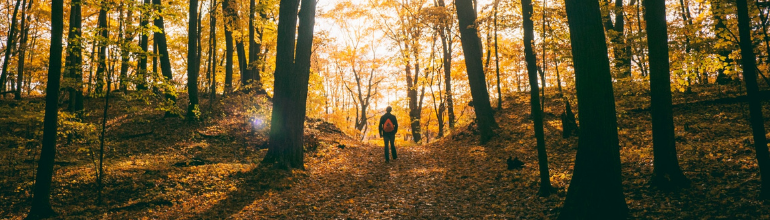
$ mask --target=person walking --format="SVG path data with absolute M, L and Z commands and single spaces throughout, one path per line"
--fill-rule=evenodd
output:
M 396 149 L 394 145 L 395 135 L 398 130 L 398 123 L 396 118 L 391 112 L 393 107 L 387 106 L 385 114 L 381 116 L 380 121 L 378 126 L 379 130 L 380 137 L 384 139 L 384 151 L 385 161 L 389 162 L 390 158 L 389 157 L 389 144 L 392 151 L 392 157 L 394 160 L 398 158 L 397 157 Z

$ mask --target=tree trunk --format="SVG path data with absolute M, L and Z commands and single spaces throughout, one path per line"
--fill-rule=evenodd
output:
M 210 46 L 209 44 L 210 50 L 210 58 L 209 62 L 210 64 L 210 68 L 209 73 L 211 74 L 209 78 L 210 83 L 209 84 L 209 88 L 211 93 L 210 98 L 210 108 L 216 98 L 216 72 L 217 68 L 216 61 L 217 50 L 216 31 L 216 24 L 217 26 L 216 17 L 216 7 L 215 9 L 216 0 L 211 0 L 209 12 L 210 18 Z
M 63 0 L 52 0 L 51 13 L 51 35 L 50 55 L 48 73 L 48 80 L 46 88 L 46 102 L 44 120 L 43 140 L 37 170 L 31 208 L 27 218 L 32 219 L 46 218 L 55 215 L 50 203 L 50 196 L 56 150 L 58 111 L 58 98 L 62 65 L 61 58 L 63 45 L 61 45 L 63 33 Z
M 187 120 L 197 120 L 197 116 L 199 111 L 198 88 L 199 63 L 198 48 L 198 19 L 197 21 L 198 13 L 198 0 L 190 0 L 189 9 L 188 40 L 187 56 L 188 64 L 187 73 L 188 71 L 187 83 L 189 99 L 189 103 L 187 111 Z
M 22 6 L 21 21 L 20 27 L 22 31 L 20 36 L 19 49 L 18 63 L 17 69 L 16 88 L 14 94 L 14 100 L 21 100 L 22 88 L 23 83 L 24 79 L 24 68 L 26 55 L 27 45 L 27 40 L 28 36 L 29 28 L 26 22 L 29 18 L 27 14 L 27 9 L 32 7 L 33 1 L 34 0 L 30 0 L 27 6 Z
M 132 25 L 133 19 L 133 11 L 131 8 L 132 3 L 129 4 L 127 11 L 127 16 L 126 20 L 120 30 L 122 35 L 125 35 L 120 48 L 121 52 L 121 62 L 120 73 L 118 89 L 124 92 L 128 90 L 128 78 L 127 74 L 129 66 L 130 45 L 133 39 L 133 32 L 128 28 Z
M 241 86 L 242 88 L 246 88 L 251 80 L 252 80 L 250 72 L 248 70 L 248 64 L 246 55 L 245 46 L 243 40 L 241 39 L 236 42 L 237 55 L 239 64 L 239 68 L 241 76 Z
M 623 0 L 615 0 L 614 10 L 615 14 L 614 24 L 609 17 L 609 12 L 605 13 L 606 17 L 604 18 L 606 30 L 612 44 L 614 70 L 617 74 L 617 78 L 625 78 L 631 76 L 630 65 L 630 57 L 627 56 L 627 52 L 626 41 L 624 33 L 625 29 L 625 19 L 623 7 Z
M 480 142 L 485 143 L 491 139 L 495 135 L 493 129 L 498 128 L 489 100 L 489 95 L 486 86 L 484 71 L 481 60 L 481 48 L 480 41 L 475 24 L 476 20 L 476 12 L 472 10 L 471 0 L 456 0 L 456 8 L 459 22 L 462 46 L 465 56 L 465 60 L 471 92 L 478 128 L 481 134 Z
M 298 0 L 281 0 L 279 11 L 279 20 L 277 33 L 278 37 L 277 48 L 274 92 L 269 147 L 268 152 L 262 163 L 275 163 L 275 167 L 285 169 L 304 169 L 304 163 L 303 152 L 305 111 L 307 86 L 309 69 L 309 60 L 313 37 L 312 33 L 313 29 L 315 1 L 311 0 L 302 0 L 302 17 L 299 29 L 299 39 L 296 52 L 297 57 L 295 62 L 295 40 L 297 17 Z
M 105 81 L 104 79 L 107 66 L 107 48 L 109 40 L 109 30 L 108 23 L 107 19 L 108 7 L 106 2 L 101 2 L 98 18 L 98 26 L 97 30 L 99 37 L 96 41 L 98 42 L 98 61 L 95 80 L 96 85 L 95 88 L 95 94 L 100 95 L 104 90 L 104 85 Z
M 148 13 L 143 13 L 140 23 L 142 35 L 140 39 L 140 45 L 142 53 L 139 57 L 137 77 L 138 84 L 137 85 L 137 90 L 143 90 L 147 89 L 147 78 L 148 74 L 147 67 L 147 58 L 150 54 L 148 50 L 149 38 L 145 29 L 149 23 L 150 17 Z M 150 0 L 144 0 L 144 7 L 151 7 Z M 155 47 L 154 50 L 158 50 Z
M 82 43 L 81 39 L 82 31 L 82 23 L 81 0 L 72 0 L 71 4 L 69 30 L 68 37 L 67 54 L 65 62 L 65 66 L 66 76 L 71 79 L 68 83 L 70 97 L 68 109 L 71 112 L 77 112 L 83 110 L 83 92 L 82 47 Z
M 0 93 L 5 92 L 6 86 L 6 82 L 8 71 L 7 72 L 8 65 L 11 55 L 11 53 L 14 43 L 16 28 L 17 15 L 19 7 L 22 3 L 21 0 L 16 0 L 16 2 L 13 13 L 11 23 L 9 30 L 9 35 L 8 33 L 6 48 L 2 66 L 2 73 L 0 73 Z
M 497 16 L 498 12 L 497 5 L 496 3 L 494 10 L 494 46 L 495 54 L 496 76 L 497 82 L 498 104 L 497 109 L 500 110 L 502 109 L 502 96 L 500 82 L 500 68 L 498 46 L 498 33 Z
M 532 43 L 534 38 L 533 33 L 533 22 L 531 19 L 531 15 L 533 11 L 531 0 L 522 0 L 523 29 L 524 33 L 523 39 L 525 50 L 525 57 L 530 85 L 531 111 L 534 127 L 538 153 L 539 166 L 541 181 L 539 192 L 539 196 L 546 196 L 550 195 L 552 188 L 550 182 L 546 150 L 545 146 L 544 135 L 542 109 L 541 109 L 537 77 L 537 62 Z
M 566 0 L 565 4 L 569 26 L 576 81 L 576 86 L 581 127 L 579 134 L 579 140 L 573 175 L 559 219 L 625 219 L 628 214 L 628 210 L 623 193 L 615 105 L 612 84 L 612 79 L 602 23 L 599 3 L 595 0 Z
M 440 29 L 439 34 L 442 40 L 443 60 L 444 76 L 446 96 L 446 101 L 448 117 L 448 123 L 450 129 L 454 129 L 455 122 L 455 118 L 453 100 L 451 80 L 451 71 L 452 49 L 452 41 L 450 28 L 452 21 L 452 17 L 441 22 L 443 25 Z M 438 0 L 438 6 L 446 8 L 444 0 Z
M 230 5 L 230 0 L 223 0 L 222 4 L 224 20 L 225 20 L 224 25 L 225 36 L 226 46 L 226 52 L 225 56 L 226 60 L 225 69 L 225 78 L 224 93 L 228 93 L 232 92 L 232 88 L 233 62 L 233 38 L 232 33 L 233 25 L 233 10 Z
M 175 87 L 173 85 L 173 76 L 170 61 L 164 24 L 163 16 L 158 16 L 154 21 L 154 25 L 161 31 L 154 34 L 154 41 L 156 45 L 158 53 L 158 57 L 162 74 L 165 79 L 166 83 L 168 84 L 165 88 L 164 94 L 166 99 L 174 104 L 176 101 L 176 95 L 174 91 Z M 157 13 L 162 15 L 161 8 L 161 0 L 153 0 L 154 7 L 159 11 Z M 174 113 L 167 111 L 165 116 L 174 116 Z M 194 62 L 194 60 L 190 60 L 189 62 Z
M 751 37 L 751 23 L 746 0 L 737 0 L 737 9 L 741 51 L 743 68 L 744 74 L 743 74 L 749 98 L 750 121 L 752 129 L 758 164 L 760 169 L 761 187 L 760 198 L 764 200 L 770 199 L 770 154 L 768 151 L 767 142 L 765 134 L 764 120 L 762 111 L 762 98 L 759 92 L 757 80 L 756 63 L 756 59 Z
M 672 99 L 670 81 L 668 36 L 667 29 L 665 0 L 644 0 L 643 2 L 645 9 L 645 19 L 647 22 L 647 35 L 649 51 L 650 69 L 651 111 L 652 116 L 653 136 L 654 171 L 652 184 L 662 188 L 682 187 L 688 185 L 689 181 L 684 175 L 678 164 L 676 149 L 672 108 Z
M 258 66 L 259 54 L 261 50 L 261 45 L 262 31 L 257 32 L 254 23 L 255 16 L 256 10 L 255 0 L 250 0 L 249 29 L 249 59 L 247 68 L 251 74 L 251 78 L 254 82 L 257 90 L 262 90 L 260 70 Z M 265 17 L 264 9 L 260 9 L 260 20 L 263 20 Z M 260 39 L 260 43 L 256 42 L 255 33 Z M 260 1 L 259 6 L 263 6 L 264 5 L 262 1 Z
M 411 66 L 408 60 L 407 62 L 406 68 L 407 84 L 407 96 L 409 103 L 408 108 L 409 106 L 410 126 L 414 142 L 419 142 L 421 139 L 421 130 L 420 126 L 421 116 L 421 109 L 419 108 L 418 99 L 417 83 L 419 82 L 419 64 L 415 64 L 414 70 L 416 74 L 412 75 Z M 416 61 L 418 58 L 418 54 L 415 50 L 414 55 Z

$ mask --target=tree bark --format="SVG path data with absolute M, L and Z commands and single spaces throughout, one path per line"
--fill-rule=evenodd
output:
M 269 149 L 263 163 L 274 163 L 274 167 L 284 169 L 304 169 L 303 149 L 305 112 L 310 63 L 310 58 L 312 47 L 313 31 L 315 12 L 315 0 L 302 0 L 302 10 L 299 29 L 296 27 L 297 17 L 298 0 L 281 0 L 279 11 L 278 36 L 276 60 L 275 81 L 270 136 L 268 145 Z M 296 30 L 299 30 L 296 52 L 294 42 Z
M 63 0 L 52 0 L 51 11 L 51 37 L 50 55 L 48 73 L 48 80 L 46 90 L 46 102 L 44 119 L 43 138 L 41 152 L 39 159 L 35 181 L 31 208 L 27 218 L 30 219 L 37 219 L 50 217 L 55 215 L 50 203 L 50 196 L 56 150 L 58 111 L 58 98 L 62 65 L 61 59 L 63 45 L 61 45 L 63 33 Z
M 665 0 L 644 0 L 646 26 L 649 51 L 650 71 L 650 80 L 653 138 L 654 170 L 652 184 L 665 189 L 688 186 L 690 182 L 684 175 L 678 164 L 676 149 L 672 108 L 672 100 L 668 50 L 668 37 L 666 19 L 666 11 Z
M 743 68 L 744 74 L 743 74 L 749 99 L 750 120 L 760 173 L 761 181 L 761 187 L 760 198 L 764 200 L 770 199 L 770 154 L 768 150 L 764 124 L 761 96 L 758 88 L 756 66 L 756 58 L 751 37 L 751 21 L 746 0 L 737 0 L 737 9 L 741 51 Z
M 188 68 L 187 69 L 188 75 L 187 83 L 189 99 L 189 103 L 187 111 L 187 120 L 197 120 L 197 116 L 199 111 L 198 88 L 199 63 L 198 48 L 198 19 L 197 21 L 198 13 L 198 0 L 189 0 L 189 15 L 187 51 Z
M 6 82 L 8 71 L 7 72 L 8 65 L 11 55 L 11 53 L 14 43 L 16 28 L 17 15 L 19 7 L 22 3 L 21 0 L 17 0 L 15 5 L 14 10 L 12 17 L 11 24 L 7 40 L 6 48 L 2 66 L 2 73 L 0 73 L 0 92 L 5 92 L 6 86 Z
M 498 126 L 494 118 L 494 114 L 489 101 L 489 95 L 486 87 L 486 83 L 483 66 L 481 60 L 481 46 L 476 27 L 476 12 L 472 10 L 472 4 L 471 0 L 456 0 L 456 8 L 459 22 L 462 46 L 465 56 L 465 61 L 468 74 L 468 78 L 471 89 L 471 93 L 473 100 L 473 106 L 475 110 L 477 125 L 481 135 L 480 142 L 485 143 L 495 135 L 494 131 Z
M 66 84 L 69 89 L 70 97 L 68 109 L 71 112 L 77 112 L 83 110 L 83 73 L 82 64 L 83 60 L 82 55 L 82 23 L 81 0 L 73 0 L 70 4 L 70 18 L 68 38 L 67 53 L 65 60 L 65 75 L 71 80 Z
M 604 33 L 602 26 L 600 7 L 598 0 L 566 0 L 565 4 L 569 26 L 576 81 L 576 86 L 581 127 L 579 134 L 578 148 L 574 168 L 574 172 L 559 219 L 625 219 L 628 213 L 622 186 L 617 123 L 610 67 Z

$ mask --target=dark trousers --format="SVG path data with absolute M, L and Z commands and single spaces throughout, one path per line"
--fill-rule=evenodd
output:
M 395 145 L 394 146 L 395 135 L 383 135 L 384 143 L 384 152 L 385 160 L 388 161 L 389 161 L 389 149 L 388 145 L 390 145 L 390 149 L 392 150 L 392 157 L 393 159 L 397 159 L 397 155 Z

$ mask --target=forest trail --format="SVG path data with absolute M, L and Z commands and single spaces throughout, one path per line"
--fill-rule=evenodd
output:
M 252 96 L 233 97 L 223 100 L 222 109 L 215 109 L 218 115 L 193 124 L 180 119 L 163 119 L 161 111 L 137 107 L 142 103 L 118 101 L 108 120 L 108 150 L 105 163 L 106 174 L 103 205 L 96 204 L 93 158 L 86 152 L 94 145 L 73 143 L 59 146 L 55 170 L 52 203 L 62 218 L 161 219 L 424 219 L 446 218 L 553 219 L 557 217 L 571 177 L 577 143 L 577 137 L 562 139 L 558 116 L 564 104 L 552 95 L 546 99 L 545 128 L 551 181 L 556 193 L 548 197 L 537 197 L 539 174 L 527 94 L 513 94 L 504 101 L 504 109 L 495 114 L 500 127 L 491 143 L 480 145 L 474 124 L 458 127 L 449 135 L 434 142 L 420 145 L 397 140 L 398 159 L 384 163 L 382 141 L 361 142 L 341 133 L 334 125 L 320 120 L 308 120 L 305 170 L 282 171 L 270 169 L 259 163 L 264 155 L 265 129 L 254 127 L 253 113 L 265 115 L 264 109 L 249 109 L 260 101 Z M 747 141 L 750 134 L 742 103 L 709 103 L 700 101 L 740 96 L 740 89 L 734 89 L 724 93 L 705 90 L 690 95 L 675 94 L 675 103 L 692 103 L 679 105 L 674 109 L 680 163 L 685 173 L 693 182 L 692 187 L 678 192 L 666 192 L 649 186 L 652 169 L 651 131 L 648 111 L 643 110 L 647 101 L 645 91 L 619 90 L 617 100 L 624 190 L 632 219 L 753 219 L 770 218 L 770 206 L 759 203 L 756 198 L 759 187 L 758 169 L 751 146 Z M 26 212 L 33 178 L 35 146 L 0 146 L 0 173 L 8 177 L 0 181 L 0 218 L 21 219 Z M 3 103 L 5 109 L 25 113 L 25 117 L 0 118 L 0 128 L 33 128 L 43 108 L 33 102 L 22 105 Z M 507 170 L 505 159 L 516 156 L 526 164 L 519 170 Z M 13 129 L 6 138 L 33 138 L 36 133 L 23 129 Z M 64 131 L 79 131 L 78 123 L 66 124 Z M 99 121 L 101 114 L 91 114 L 86 121 Z M 88 104 L 98 109 L 99 99 Z

